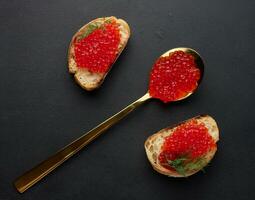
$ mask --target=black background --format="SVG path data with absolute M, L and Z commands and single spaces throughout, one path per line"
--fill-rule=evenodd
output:
M 27 0 L 1 0 L 0 6 L 0 128 L 0 200 L 25 199 L 30 200 L 105 199 L 173 199 L 177 200 L 188 199 L 255 199 L 254 183 L 255 167 L 254 101 L 255 91 L 254 87 L 255 69 L 254 55 L 255 35 L 254 13 L 255 1 L 205 0 L 189 1 L 179 0 L 157 1 L 117 1 L 90 1 L 80 0 L 76 1 L 58 0 L 39 1 Z M 15 178 L 65 145 L 141 96 L 146 92 L 149 71 L 156 58 L 165 51 L 178 46 L 187 46 L 196 49 L 205 60 L 205 74 L 202 84 L 197 93 L 185 101 L 166 105 L 156 100 L 147 103 L 109 130 L 96 141 L 32 188 L 23 194 L 19 194 L 12 185 Z M 147 137 L 160 129 L 202 113 L 209 114 L 217 120 L 221 133 L 218 151 L 211 164 L 207 169 L 205 174 L 199 173 L 189 178 L 180 179 L 168 178 L 153 171 L 145 156 L 143 144 Z M 89 93 L 83 90 L 73 81 L 73 77 L 68 74 L 66 57 L 68 45 L 73 34 L 84 24 L 95 18 L 112 15 L 125 19 L 132 29 L 132 35 L 126 48 L 99 90 Z

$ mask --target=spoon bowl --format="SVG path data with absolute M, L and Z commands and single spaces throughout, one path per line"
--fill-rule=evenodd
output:
M 200 84 L 203 78 L 204 72 L 204 63 L 202 58 L 198 52 L 191 48 L 185 47 L 177 47 L 179 48 L 174 48 L 167 51 L 160 56 L 161 57 L 166 57 L 173 53 L 177 51 L 184 51 L 182 52 L 190 54 L 194 57 L 196 65 L 199 69 L 200 73 L 200 77 L 198 81 L 197 82 L 197 87 L 192 91 L 188 93 L 184 96 L 172 101 L 179 101 L 185 99 L 191 95 L 196 91 Z

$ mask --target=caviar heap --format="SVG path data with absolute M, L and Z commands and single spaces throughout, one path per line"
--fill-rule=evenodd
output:
M 202 168 L 206 163 L 205 156 L 208 152 L 214 148 L 216 148 L 216 144 L 212 136 L 208 133 L 208 129 L 206 127 L 203 123 L 199 123 L 194 119 L 178 126 L 170 136 L 166 137 L 164 142 L 161 148 L 161 152 L 158 157 L 159 162 L 164 168 L 175 171 L 182 175 L 186 175 L 187 171 L 198 170 Z
M 74 43 L 75 59 L 76 63 L 79 68 L 85 68 L 92 72 L 101 73 L 106 73 L 109 69 L 117 57 L 119 44 L 120 44 L 120 32 L 117 24 L 115 20 L 110 20 L 99 26 L 96 24 L 89 24 L 87 30 L 82 38 L 76 38 Z
M 200 71 L 196 65 L 194 57 L 191 55 L 182 51 L 175 51 L 167 56 L 159 58 L 155 63 L 152 70 L 150 75 L 149 92 L 152 97 L 157 98 L 161 100 L 166 103 L 167 102 L 171 102 L 183 97 L 197 88 L 198 83 L 197 83 L 200 78 Z

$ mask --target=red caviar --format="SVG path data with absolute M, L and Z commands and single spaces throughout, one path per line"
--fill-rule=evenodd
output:
M 110 23 L 106 23 L 101 26 L 95 30 L 87 36 L 78 41 L 75 41 L 75 60 L 78 67 L 82 68 L 86 68 L 93 72 L 103 73 L 107 72 L 115 60 L 118 53 L 118 48 L 120 41 L 120 34 L 119 30 L 118 25 L 114 20 Z
M 176 51 L 165 57 L 160 57 L 155 63 L 152 70 L 150 75 L 149 92 L 152 97 L 157 98 L 163 101 L 163 102 L 167 102 L 174 101 L 186 95 L 196 89 L 198 80 L 200 79 L 200 71 L 196 65 L 194 57 L 191 55 L 182 51 Z
M 185 157 L 190 160 L 194 160 L 204 155 L 213 148 L 215 148 L 216 144 L 212 136 L 208 133 L 208 129 L 206 127 L 203 123 L 198 123 L 195 119 L 178 126 L 170 136 L 166 137 L 161 149 L 161 152 L 158 157 L 160 164 L 166 168 L 173 170 L 171 166 L 167 164 L 169 160 L 172 161 L 176 159 L 181 157 Z

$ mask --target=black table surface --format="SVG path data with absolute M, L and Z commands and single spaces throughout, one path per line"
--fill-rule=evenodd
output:
M 15 0 L 5 1 L 1 0 L 0 5 L 0 69 L 0 200 L 10 200 L 23 199 L 28 200 L 135 199 L 226 199 L 255 199 L 254 181 L 255 171 L 255 124 L 254 119 L 255 81 L 254 41 L 255 31 L 255 2 L 251 0 L 239 1 L 206 0 L 188 1 L 180 0 L 158 1 L 117 1 L 90 1 L 84 0 L 70 1 L 66 0 L 50 1 Z M 13 181 L 20 175 L 70 142 L 141 96 L 147 91 L 148 75 L 155 59 L 166 50 L 180 46 L 192 47 L 200 52 L 205 62 L 205 75 L 201 86 L 193 96 L 186 100 L 178 103 L 166 104 L 156 100 L 147 103 L 131 114 L 39 183 L 23 194 L 19 194 L 13 186 Z M 205 174 L 201 172 L 191 177 L 181 179 L 169 178 L 153 171 L 146 157 L 143 145 L 147 137 L 159 130 L 172 124 L 192 117 L 199 114 L 209 114 L 215 118 L 220 128 L 220 140 L 217 153 Z M 82 90 L 73 80 L 73 76 L 68 74 L 66 56 L 69 43 L 72 36 L 82 25 L 97 17 L 113 15 L 124 19 L 130 24 L 132 35 L 126 48 L 107 77 L 101 88 L 91 93 Z

